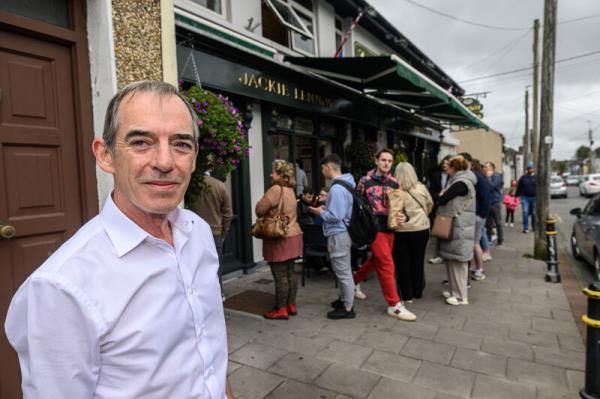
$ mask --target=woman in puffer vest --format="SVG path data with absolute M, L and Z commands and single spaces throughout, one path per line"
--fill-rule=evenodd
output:
M 468 262 L 472 260 L 475 235 L 476 214 L 475 187 L 477 179 L 469 169 L 469 162 L 459 155 L 450 159 L 448 173 L 450 177 L 447 188 L 443 191 L 437 200 L 439 206 L 437 214 L 450 216 L 454 217 L 452 236 L 451 240 L 440 240 L 440 256 L 446 261 L 449 285 L 449 290 L 442 293 L 449 305 L 468 305 L 468 299 L 467 287 L 468 281 Z
M 433 206 L 433 201 L 426 187 L 418 179 L 414 169 L 409 162 L 400 162 L 396 167 L 394 176 L 402 188 L 393 191 L 389 194 L 390 206 L 388 218 L 388 227 L 395 232 L 393 255 L 397 288 L 402 299 L 410 303 L 414 299 L 421 299 L 425 285 L 424 266 L 425 253 L 429 237 L 430 220 L 428 215 Z

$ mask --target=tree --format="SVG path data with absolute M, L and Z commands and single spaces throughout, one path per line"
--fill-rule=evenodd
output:
M 581 160 L 579 161 L 586 159 L 590 157 L 591 153 L 590 147 L 583 145 L 582 145 L 577 149 L 576 154 L 576 156 L 577 160 Z

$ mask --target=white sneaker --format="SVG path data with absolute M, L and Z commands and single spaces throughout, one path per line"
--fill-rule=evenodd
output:
M 450 297 L 446 299 L 446 301 L 447 304 L 455 306 L 462 305 L 468 305 L 468 300 L 462 300 L 457 298 L 453 296 Z
M 508 227 L 508 223 L 504 223 L 504 226 L 507 227 Z
M 443 297 L 447 299 L 448 298 L 452 297 L 452 294 L 448 291 L 443 291 L 442 294 Z
M 497 241 L 497 235 L 492 235 L 492 237 L 490 239 L 491 242 L 493 242 Z
M 355 298 L 362 300 L 366 299 L 367 298 L 366 294 L 363 293 L 360 288 L 360 284 L 355 284 L 355 290 L 354 294 Z
M 473 274 L 472 279 L 477 281 L 481 281 L 485 279 L 486 277 L 482 270 L 476 270 Z
M 439 257 L 430 258 L 429 261 L 430 264 L 440 264 L 444 261 L 443 260 L 442 258 L 438 256 Z
M 402 302 L 398 302 L 395 306 L 390 306 L 387 310 L 387 314 L 392 317 L 395 317 L 401 320 L 406 321 L 412 321 L 416 320 L 416 315 L 406 309 Z
M 490 253 L 488 252 L 484 252 L 482 256 L 482 260 L 485 262 L 493 260 L 492 259 L 492 257 Z
M 510 227 L 513 228 L 514 227 L 514 223 L 510 223 Z

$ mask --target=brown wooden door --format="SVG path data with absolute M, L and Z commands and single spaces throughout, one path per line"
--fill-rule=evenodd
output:
M 77 152 L 76 112 L 74 86 L 74 64 L 70 46 L 6 31 L 0 31 L 0 221 L 16 227 L 16 236 L 11 239 L 0 239 L 0 314 L 3 325 L 10 300 L 21 283 L 67 238 L 75 232 L 82 223 L 80 179 Z M 16 354 L 8 343 L 3 327 L 0 336 L 0 398 L 21 398 L 19 369 Z

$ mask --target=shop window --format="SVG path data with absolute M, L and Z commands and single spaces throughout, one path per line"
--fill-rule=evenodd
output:
M 60 26 L 66 28 L 70 28 L 70 0 L 32 0 L 28 1 L 18 0 L 0 0 L 0 10 L 37 20 L 54 25 Z
M 321 136 L 334 137 L 335 137 L 336 132 L 336 128 L 334 124 L 333 123 L 323 122 L 320 127 L 320 132 Z
M 290 135 L 274 134 L 272 135 L 273 153 L 273 160 L 284 160 L 289 161 L 291 157 L 290 150 Z
M 312 10 L 312 1 L 306 0 L 263 0 L 262 9 L 263 36 L 278 43 L 308 55 L 315 55 L 314 27 L 314 16 Z
M 294 123 L 294 130 L 299 133 L 303 133 L 312 134 L 314 130 L 314 127 L 313 122 L 311 119 L 299 118 L 295 118 Z

